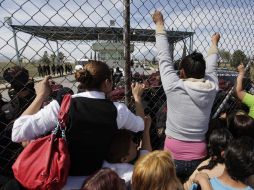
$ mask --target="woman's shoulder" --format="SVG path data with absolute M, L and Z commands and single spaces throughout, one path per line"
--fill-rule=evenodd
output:
M 129 109 L 126 105 L 126 104 L 119 102 L 113 102 L 113 103 L 119 112 L 120 111 L 129 111 Z

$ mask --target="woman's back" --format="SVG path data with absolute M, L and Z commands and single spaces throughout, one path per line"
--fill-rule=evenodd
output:
M 112 101 L 104 99 L 99 99 L 83 97 L 77 97 L 72 99 L 70 108 L 69 123 L 69 128 L 67 132 L 67 139 L 69 144 L 69 148 L 71 159 L 71 163 L 70 175 L 88 175 L 101 167 L 103 159 L 105 159 L 109 146 L 111 137 L 117 130 L 117 125 L 116 121 L 117 115 L 117 110 Z

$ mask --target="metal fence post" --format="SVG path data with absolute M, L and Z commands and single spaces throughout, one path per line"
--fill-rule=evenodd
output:
M 5 17 L 4 19 L 6 23 L 10 26 L 13 33 L 14 43 L 16 53 L 17 63 L 20 67 L 21 65 L 20 60 L 20 56 L 18 48 L 17 40 L 16 31 L 12 26 L 12 18 L 10 17 Z
M 130 106 L 131 96 L 131 91 L 130 86 L 131 88 L 131 80 L 130 55 L 130 0 L 124 0 L 124 21 L 123 36 L 124 50 L 125 68 L 124 73 L 125 71 L 125 80 L 124 78 L 125 84 L 125 103 L 128 107 Z

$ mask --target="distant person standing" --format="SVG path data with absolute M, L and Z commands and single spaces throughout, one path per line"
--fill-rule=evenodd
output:
M 43 76 L 42 66 L 39 64 L 38 68 L 37 66 L 38 73 L 40 77 L 44 77 Z
M 42 66 L 43 70 L 43 78 L 46 74 L 47 76 L 47 70 L 46 65 L 44 65 Z
M 64 64 L 65 75 L 66 74 L 68 74 L 68 64 Z
M 63 76 L 64 70 L 64 69 L 63 65 L 60 65 L 60 76 Z
M 47 75 L 51 75 L 50 68 L 50 66 L 48 64 L 46 65 Z
M 57 75 L 60 75 L 60 65 L 58 63 L 56 66 L 56 71 Z
M 51 71 L 54 76 L 55 76 L 55 71 L 56 69 L 54 63 L 51 67 Z
M 118 86 L 116 85 L 120 82 L 121 78 L 123 75 L 122 71 L 120 71 L 119 67 L 116 67 L 116 70 L 113 76 L 115 86 Z
M 69 69 L 69 74 L 72 74 L 72 65 L 70 63 L 68 67 Z

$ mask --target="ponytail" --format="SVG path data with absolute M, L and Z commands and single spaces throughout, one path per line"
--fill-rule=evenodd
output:
M 111 80 L 111 72 L 107 64 L 103 62 L 99 61 L 89 61 L 84 67 L 84 69 L 80 70 L 79 70 L 75 73 L 75 77 L 78 83 L 79 81 L 80 83 L 80 88 L 82 88 L 84 90 L 99 90 L 103 82 L 107 79 Z

